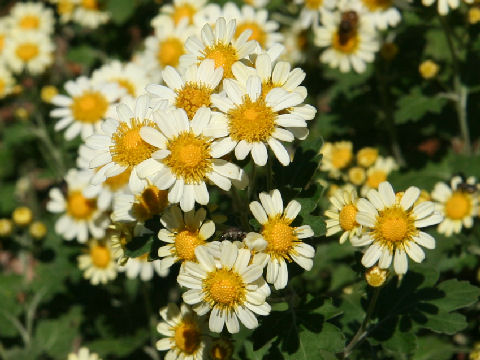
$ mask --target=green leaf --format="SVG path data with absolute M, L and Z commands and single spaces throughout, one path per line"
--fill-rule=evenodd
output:
M 111 338 L 107 339 L 102 339 L 94 341 L 88 344 L 88 347 L 94 352 L 98 353 L 101 357 L 105 357 L 108 355 L 112 355 L 124 357 L 132 353 L 136 349 L 140 347 L 148 340 L 149 336 L 149 332 L 145 329 L 138 329 L 136 333 L 130 336 L 116 337 Z
M 67 60 L 77 63 L 82 64 L 90 68 L 98 57 L 96 50 L 91 47 L 87 45 L 81 45 L 74 47 L 70 48 L 66 56 Z
M 107 4 L 107 8 L 112 17 L 113 22 L 120 25 L 124 23 L 130 18 L 134 11 L 136 6 L 134 0 L 109 0 Z
M 410 93 L 400 98 L 397 102 L 397 109 L 394 114 L 394 119 L 397 124 L 403 124 L 412 121 L 418 121 L 428 113 L 434 113 L 439 114 L 447 103 L 446 99 L 438 97 L 430 97 L 422 94 L 419 87 L 414 87 Z
M 450 312 L 473 304 L 478 301 L 480 294 L 480 288 L 472 285 L 466 281 L 459 281 L 455 279 L 451 279 L 438 284 L 437 289 L 443 291 L 446 296 L 432 301 L 430 302 L 437 306 L 442 311 Z
M 386 349 L 395 353 L 410 354 L 414 352 L 417 346 L 417 337 L 413 331 L 402 332 L 398 326 L 395 332 L 392 337 L 383 342 L 382 341 L 382 346 Z
M 420 326 L 431 330 L 438 333 L 442 333 L 450 335 L 453 335 L 462 330 L 466 328 L 468 324 L 464 315 L 454 312 L 453 313 L 439 312 L 438 314 L 432 315 L 427 315 L 427 322 Z
M 414 354 L 412 360 L 449 360 L 454 353 L 454 346 L 444 340 L 437 337 L 429 336 L 424 337 L 419 337 L 417 341 L 418 345 L 417 349 Z
M 151 235 L 140 236 L 134 238 L 126 244 L 125 249 L 125 255 L 132 258 L 138 257 L 146 253 L 150 253 L 154 242 L 155 236 Z

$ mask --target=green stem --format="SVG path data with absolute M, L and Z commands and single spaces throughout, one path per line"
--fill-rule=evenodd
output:
M 270 160 L 273 157 L 269 156 L 269 160 L 267 162 L 267 177 L 266 175 L 267 181 L 267 190 L 270 191 L 272 190 L 273 186 L 273 176 L 272 161 Z M 273 154 L 268 154 L 271 155 Z
M 349 357 L 356 346 L 363 341 L 368 334 L 367 327 L 372 316 L 377 302 L 381 287 L 376 287 L 373 292 L 372 296 L 369 303 L 366 315 L 360 327 L 348 345 L 344 348 L 343 358 L 345 359 Z
M 455 105 L 461 134 L 464 145 L 464 151 L 466 155 L 471 154 L 471 149 L 470 134 L 468 122 L 467 105 L 468 90 L 462 83 L 460 69 L 460 64 L 452 35 L 452 31 L 444 17 L 440 16 L 440 20 L 447 42 L 450 52 L 452 60 L 454 76 L 453 81 L 454 92 L 456 93 Z
M 156 324 L 157 320 L 155 315 L 153 309 L 150 297 L 150 283 L 143 281 L 142 282 L 142 289 L 145 307 L 149 323 L 150 342 L 152 347 L 155 348 L 155 342 L 156 344 L 154 329 L 156 328 Z

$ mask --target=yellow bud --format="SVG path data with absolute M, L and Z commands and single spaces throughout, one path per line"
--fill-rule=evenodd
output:
M 39 221 L 35 221 L 30 225 L 29 230 L 29 232 L 31 236 L 35 239 L 40 239 L 44 238 L 47 232 L 47 228 L 43 222 Z
M 367 168 L 373 165 L 377 159 L 378 157 L 378 149 L 370 147 L 366 147 L 361 149 L 360 149 L 357 154 L 357 163 L 361 166 Z
M 58 94 L 58 91 L 56 87 L 52 85 L 48 85 L 41 88 L 41 97 L 42 101 L 47 102 L 45 103 L 50 103 L 53 98 Z
M 358 186 L 362 185 L 365 181 L 366 177 L 366 173 L 363 167 L 352 167 L 348 172 L 349 181 L 353 184 L 357 186 Z
M 370 268 L 365 272 L 365 277 L 368 284 L 373 287 L 378 287 L 383 285 L 386 280 L 388 274 L 388 270 L 382 269 L 377 266 L 374 266 Z
M 21 226 L 25 226 L 29 225 L 32 221 L 33 217 L 33 214 L 31 210 L 27 207 L 19 207 L 14 210 L 14 211 L 12 215 L 12 218 L 16 225 Z
M 479 21 L 480 23 L 480 8 L 476 7 L 472 7 L 469 11 L 468 15 L 468 19 L 469 23 L 473 25 L 478 23 Z
M 1 219 L 0 220 L 0 237 L 5 237 L 10 236 L 13 230 L 13 224 L 11 220 L 9 219 L 3 218 Z
M 470 352 L 469 356 L 469 360 L 480 360 L 480 350 L 476 349 L 471 352 Z
M 233 350 L 233 345 L 232 341 L 226 338 L 220 338 L 215 340 L 211 346 L 210 351 L 211 359 L 214 360 L 229 360 L 232 358 Z
M 399 50 L 397 44 L 388 42 L 383 44 L 380 51 L 382 57 L 386 60 L 390 61 L 394 59 L 398 53 Z
M 422 62 L 419 67 L 419 71 L 421 75 L 424 79 L 430 79 L 436 76 L 439 70 L 439 68 L 438 64 L 437 64 L 431 60 L 425 60 L 427 61 Z
M 21 107 L 20 107 L 15 110 L 15 116 L 21 120 L 25 120 L 28 119 L 29 115 L 28 111 L 25 108 Z

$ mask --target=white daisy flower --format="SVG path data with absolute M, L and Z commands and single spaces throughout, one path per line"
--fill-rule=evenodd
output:
M 74 10 L 72 17 L 74 22 L 91 29 L 95 29 L 102 25 L 106 23 L 110 20 L 110 14 L 106 11 L 102 10 L 98 0 L 80 0 Z
M 113 203 L 113 212 L 111 217 L 114 222 L 136 222 L 139 224 L 143 224 L 154 216 L 162 214 L 168 204 L 168 191 L 159 189 L 148 180 L 140 180 L 138 186 L 134 192 L 120 192 L 116 193 Z
M 378 189 L 379 184 L 384 181 L 388 180 L 388 175 L 393 171 L 398 169 L 398 165 L 392 157 L 388 157 L 378 156 L 375 162 L 371 167 L 367 169 L 366 176 L 366 180 L 364 185 L 361 190 L 362 195 L 367 193 L 371 189 Z
M 214 93 L 223 77 L 223 69 L 219 68 L 215 69 L 215 61 L 208 59 L 203 61 L 198 65 L 195 64 L 189 67 L 183 75 L 171 66 L 167 66 L 162 73 L 162 77 L 167 86 L 156 84 L 151 84 L 147 87 L 147 91 L 153 101 L 163 100 L 168 102 L 168 106 L 184 109 L 191 121 L 199 108 L 203 106 L 207 107 L 211 107 L 211 95 Z
M 204 7 L 208 0 L 173 0 L 173 4 L 169 4 L 163 5 L 160 11 L 160 16 L 164 14 L 168 15 L 172 19 L 176 25 L 180 24 L 183 21 L 191 25 L 195 24 L 194 23 L 194 19 L 195 15 L 201 11 Z M 158 16 L 152 20 L 152 24 L 155 28 L 156 23 Z
M 69 353 L 68 356 L 67 360 L 101 360 L 98 354 L 90 352 L 90 350 L 89 349 L 85 347 L 81 347 L 76 353 Z
M 328 172 L 329 176 L 333 178 L 339 178 L 342 174 L 342 170 L 346 169 L 353 160 L 353 144 L 348 141 L 342 141 L 333 143 L 329 142 L 325 142 L 319 152 L 322 156 L 320 167 L 322 171 Z
M 15 84 L 15 80 L 10 71 L 3 65 L 2 65 L 0 61 L 0 99 L 1 99 L 7 96 L 12 93 Z
M 369 168 L 370 166 L 374 165 L 377 160 L 379 156 L 379 152 L 377 148 L 369 147 L 364 147 L 357 152 L 356 157 L 357 164 L 365 168 Z
M 181 359 L 188 360 L 199 360 L 208 359 L 206 349 L 209 344 L 208 335 L 208 330 L 204 318 L 200 318 L 192 311 L 190 307 L 182 303 L 180 309 L 173 303 L 169 303 L 167 307 L 160 309 L 160 315 L 163 321 L 158 324 L 157 331 L 165 337 L 156 342 L 156 346 L 159 351 L 168 351 L 164 358 L 167 360 Z
M 232 65 L 237 61 L 245 59 L 255 51 L 259 45 L 255 40 L 248 40 L 251 35 L 251 30 L 244 31 L 238 38 L 234 38 L 236 31 L 236 23 L 234 19 L 227 22 L 223 17 L 216 20 L 214 29 L 208 24 L 204 25 L 201 31 L 201 40 L 195 36 L 189 37 L 184 45 L 188 53 L 180 57 L 180 66 L 185 69 L 194 64 L 199 63 L 205 59 L 213 59 L 215 62 L 215 68 L 222 67 L 224 78 L 232 78 Z
M 237 246 L 228 241 L 223 241 L 220 246 L 220 252 L 218 257 L 214 257 L 205 246 L 199 246 L 194 250 L 198 263 L 188 262 L 183 266 L 177 280 L 180 285 L 190 289 L 183 294 L 183 300 L 190 305 L 194 305 L 193 309 L 201 316 L 211 311 L 209 317 L 209 329 L 214 332 L 221 332 L 225 324 L 229 333 L 236 333 L 240 331 L 239 320 L 248 328 L 252 329 L 258 326 L 258 321 L 255 315 L 269 315 L 271 308 L 265 298 L 270 295 L 270 289 L 262 277 L 263 267 L 249 263 L 251 255 L 248 249 L 238 249 Z
M 308 39 L 306 30 L 301 28 L 299 22 L 295 21 L 282 31 L 284 38 L 283 44 L 285 47 L 285 51 L 280 55 L 280 59 L 287 62 L 291 64 L 297 64 L 304 63 L 306 58 L 306 48 L 308 45 Z
M 85 243 L 89 239 L 89 234 L 96 238 L 100 238 L 105 235 L 105 231 L 110 222 L 108 217 L 103 210 L 99 208 L 96 199 L 89 199 L 83 195 L 83 191 L 89 183 L 92 175 L 92 171 L 81 171 L 74 169 L 70 169 L 65 178 L 68 188 L 66 198 L 58 188 L 51 189 L 49 193 L 50 200 L 47 204 L 47 210 L 53 213 L 58 213 L 62 214 L 55 224 L 55 231 L 67 240 L 71 240 L 75 238 L 81 243 Z
M 17 3 L 11 8 L 9 16 L 12 28 L 24 31 L 31 31 L 43 33 L 47 35 L 53 33 L 54 23 L 54 19 L 52 10 L 45 7 L 42 3 L 28 2 L 23 3 Z
M 332 9 L 336 4 L 336 0 L 295 0 L 295 3 L 301 5 L 302 7 L 299 18 L 299 23 L 302 28 L 306 29 L 312 26 L 314 28 L 318 26 L 321 12 L 325 9 Z
M 112 82 L 116 83 L 125 90 L 127 96 L 134 98 L 138 97 L 141 95 L 145 94 L 145 88 L 150 82 L 150 80 L 146 70 L 133 62 L 123 63 L 117 60 L 116 60 L 104 65 L 92 73 L 92 82 L 96 84 L 108 82 Z
M 99 184 L 103 182 L 108 178 L 127 172 L 130 174 L 129 183 L 130 190 L 136 193 L 145 186 L 137 175 L 137 170 L 140 165 L 151 157 L 157 149 L 140 137 L 140 129 L 144 127 L 156 128 L 157 126 L 153 120 L 153 110 L 149 105 L 149 99 L 147 95 L 139 96 L 133 106 L 126 105 L 129 101 L 116 106 L 117 117 L 110 117 L 101 124 L 101 129 L 91 136 L 86 141 L 86 145 L 94 151 L 93 156 L 90 160 L 90 167 L 98 170 L 92 180 L 92 184 Z
M 265 9 L 256 9 L 251 6 L 245 5 L 240 8 L 233 2 L 227 2 L 223 9 L 223 16 L 227 22 L 234 19 L 237 23 L 236 30 L 233 38 L 237 39 L 246 30 L 251 30 L 251 34 L 248 40 L 255 40 L 264 49 L 269 49 L 274 44 L 283 42 L 283 37 L 281 33 L 277 32 L 279 28 L 279 24 L 275 21 L 268 19 L 269 12 Z
M 437 3 L 438 13 L 443 16 L 448 14 L 449 10 L 458 8 L 462 0 L 422 0 L 422 4 L 425 6 L 430 6 L 436 1 L 437 1 Z M 468 4 L 472 4 L 475 0 L 463 0 L 464 2 Z
M 55 48 L 54 44 L 48 35 L 41 32 L 22 32 L 17 30 L 10 32 L 8 37 L 5 40 L 5 45 L 3 53 L 4 59 L 13 72 L 17 74 L 25 70 L 34 75 L 40 74 L 53 63 L 53 52 Z
M 168 270 L 166 271 L 161 268 L 161 261 L 159 260 L 148 261 L 148 253 L 136 258 L 129 258 L 125 264 L 117 269 L 121 272 L 125 272 L 126 278 L 133 279 L 140 278 L 141 281 L 150 281 L 153 277 L 155 273 L 160 277 L 164 277 L 168 274 Z
M 266 279 L 268 283 L 274 284 L 275 289 L 283 289 L 287 285 L 288 279 L 288 275 L 287 262 L 294 261 L 304 269 L 308 271 L 312 268 L 315 251 L 313 247 L 300 240 L 314 235 L 313 231 L 309 225 L 303 225 L 298 227 L 290 226 L 301 210 L 301 204 L 295 200 L 290 201 L 284 209 L 282 197 L 279 190 L 275 189 L 269 194 L 260 192 L 259 196 L 261 203 L 254 201 L 250 203 L 250 210 L 262 227 L 261 233 L 249 232 L 244 240 L 247 245 L 258 242 L 259 239 L 263 239 L 266 243 L 266 247 L 263 251 L 268 255 Z
M 264 166 L 268 160 L 267 145 L 272 149 L 275 155 L 282 165 L 287 166 L 291 161 L 290 156 L 281 141 L 291 142 L 295 139 L 289 128 L 307 128 L 306 120 L 296 114 L 288 113 L 283 110 L 300 105 L 303 101 L 303 97 L 295 92 L 289 92 L 281 88 L 274 88 L 263 96 L 263 90 L 262 80 L 257 74 L 248 78 L 246 86 L 242 86 L 240 82 L 230 79 L 225 79 L 223 83 L 225 94 L 212 94 L 212 102 L 223 114 L 214 118 L 207 131 L 208 134 L 223 138 L 214 149 L 218 156 L 222 156 L 235 149 L 235 155 L 237 159 L 242 160 L 251 152 L 255 165 Z
M 340 244 L 342 244 L 348 239 L 352 239 L 353 237 L 357 237 L 361 234 L 362 228 L 356 221 L 356 215 L 358 211 L 356 204 L 358 200 L 358 196 L 355 188 L 349 190 L 339 189 L 334 194 L 329 200 L 332 205 L 329 210 L 325 211 L 325 216 L 329 218 L 326 222 L 327 231 L 326 236 L 331 236 L 339 232 L 343 232 L 339 240 Z
M 111 83 L 97 84 L 93 84 L 91 80 L 82 76 L 73 81 L 67 81 L 64 86 L 68 95 L 56 95 L 51 102 L 58 107 L 50 112 L 50 116 L 61 119 L 55 125 L 55 130 L 60 131 L 67 128 L 64 135 L 67 140 L 71 140 L 80 134 L 83 140 L 84 140 L 95 132 L 100 130 L 104 119 L 114 113 L 114 109 L 113 105 L 125 92 L 116 84 Z
M 5 62 L 4 55 L 5 43 L 10 34 L 11 29 L 10 22 L 8 17 L 2 17 L 4 18 L 0 18 L 0 64 Z
M 85 279 L 90 280 L 91 285 L 105 284 L 110 281 L 115 279 L 117 275 L 117 265 L 110 245 L 107 241 L 90 240 L 88 245 L 89 249 L 87 254 L 79 255 L 77 259 L 80 270 L 84 271 L 83 275 Z
M 365 232 L 361 237 L 351 239 L 352 246 L 369 246 L 362 258 L 362 264 L 369 269 L 378 262 L 378 266 L 383 269 L 389 268 L 393 260 L 393 266 L 396 274 L 406 274 L 408 267 L 407 254 L 414 262 L 421 263 L 426 255 L 420 246 L 430 249 L 435 249 L 435 239 L 430 235 L 418 229 L 437 224 L 443 220 L 443 216 L 435 210 L 434 202 L 425 201 L 413 206 L 420 194 L 420 190 L 416 187 L 412 186 L 403 193 L 395 194 L 389 182 L 382 182 L 377 190 L 370 190 L 367 195 L 368 200 L 364 198 L 358 199 L 356 219 L 357 223 L 364 226 Z
M 195 248 L 200 245 L 207 245 L 211 250 L 218 246 L 218 242 L 207 243 L 207 240 L 215 234 L 215 223 L 211 220 L 205 220 L 206 216 L 206 211 L 203 207 L 196 211 L 192 210 L 184 213 L 183 214 L 178 206 L 173 206 L 166 210 L 161 219 L 161 223 L 165 228 L 160 230 L 157 237 L 162 241 L 169 244 L 162 246 L 158 249 L 158 256 L 162 259 L 161 268 L 167 270 L 176 262 L 181 262 L 182 266 L 186 261 L 196 262 L 195 253 Z
M 322 11 L 322 25 L 314 30 L 314 41 L 317 46 L 323 47 L 327 47 L 320 56 L 321 61 L 328 64 L 333 68 L 339 68 L 341 72 L 348 72 L 353 68 L 356 72 L 361 73 L 365 71 L 367 63 L 373 62 L 376 53 L 379 49 L 379 43 L 374 29 L 368 17 L 356 10 L 345 9 L 344 11 L 331 12 L 327 11 Z
M 443 221 L 438 226 L 438 232 L 445 234 L 447 236 L 460 233 L 463 227 L 470 228 L 473 226 L 473 219 L 478 213 L 478 199 L 476 195 L 463 190 L 460 185 L 463 183 L 462 177 L 456 176 L 451 181 L 450 186 L 442 182 L 437 183 L 434 188 L 431 195 L 432 199 L 436 202 L 436 208 L 444 217 Z M 466 184 L 476 186 L 476 179 L 473 177 L 468 177 Z
M 183 109 L 165 111 L 161 110 L 153 113 L 157 127 L 143 127 L 140 131 L 143 140 L 155 147 L 157 151 L 152 154 L 152 158 L 148 159 L 138 167 L 138 175 L 152 179 L 152 183 L 161 189 L 169 190 L 168 199 L 171 204 L 179 203 L 184 212 L 193 210 L 195 202 L 205 206 L 209 201 L 209 193 L 206 186 L 208 180 L 227 192 L 230 188 L 232 179 L 240 180 L 241 171 L 236 165 L 219 158 L 223 155 L 217 155 L 218 144 L 213 137 L 209 137 L 205 132 L 212 115 L 210 109 L 203 107 L 197 111 L 191 122 Z
M 55 5 L 56 5 L 56 10 L 58 14 L 60 17 L 60 22 L 62 23 L 66 23 L 72 20 L 75 8 L 82 0 L 49 0 L 49 2 Z
M 373 23 L 378 29 L 382 30 L 386 30 L 389 26 L 394 27 L 400 23 L 401 19 L 401 14 L 399 10 L 394 6 L 394 0 L 360 0 L 365 10 Z
M 194 19 L 194 25 L 197 29 L 201 29 L 205 24 L 209 24 L 213 29 L 217 20 L 221 17 L 223 17 L 223 7 L 218 4 L 214 3 L 207 3 L 202 9 L 195 14 Z
M 185 44 L 188 37 L 196 33 L 196 29 L 192 26 L 188 25 L 187 21 L 183 21 L 178 24 L 168 17 L 162 15 L 159 19 L 160 21 L 155 26 L 155 34 L 146 38 L 145 41 L 144 61 L 150 76 L 156 83 L 160 82 L 161 76 L 161 71 L 167 66 L 178 67 L 180 63 L 180 57 L 186 53 L 186 48 Z

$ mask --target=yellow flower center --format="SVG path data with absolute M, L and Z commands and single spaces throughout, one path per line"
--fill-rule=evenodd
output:
M 455 191 L 447 201 L 445 204 L 445 213 L 448 218 L 455 220 L 459 220 L 464 218 L 470 213 L 471 209 L 471 202 L 467 194 L 460 191 Z
M 88 199 L 84 197 L 81 191 L 76 190 L 69 193 L 67 199 L 67 213 L 76 220 L 89 220 L 97 208 L 96 199 Z
M 203 56 L 198 59 L 201 61 L 205 59 L 210 59 L 214 60 L 215 64 L 215 68 L 222 67 L 224 72 L 223 75 L 224 78 L 232 78 L 233 76 L 231 68 L 234 63 L 238 60 L 238 56 L 236 51 L 234 47 L 230 44 L 218 43 L 210 47 L 206 47 L 203 52 Z
M 115 81 L 115 82 L 122 88 L 126 90 L 128 94 L 134 97 L 135 97 L 136 93 L 136 88 L 134 84 L 129 80 L 124 78 L 115 78 L 111 80 Z
M 367 282 L 370 286 L 374 287 L 378 287 L 384 284 L 386 280 L 388 274 L 388 270 L 382 269 L 377 266 L 373 266 L 366 271 L 365 276 Z
M 213 90 L 203 85 L 199 85 L 193 82 L 188 82 L 181 89 L 177 90 L 176 107 L 181 108 L 185 110 L 187 114 L 189 119 L 192 120 L 195 114 L 200 107 L 204 106 L 209 107 L 211 103 L 210 98 Z
M 106 246 L 100 245 L 95 245 L 90 248 L 90 255 L 93 265 L 98 268 L 103 268 L 101 269 L 107 268 L 110 262 L 111 256 L 110 251 Z
M 22 226 L 28 225 L 33 219 L 33 214 L 30 208 L 24 206 L 16 208 L 12 214 L 12 218 L 17 225 Z
M 270 107 L 266 105 L 265 101 L 261 96 L 253 103 L 248 96 L 245 96 L 243 103 L 235 107 L 228 112 L 230 136 L 233 140 L 238 141 L 244 140 L 251 143 L 254 142 L 267 141 L 275 130 L 275 123 L 276 115 Z
M 188 354 L 192 354 L 196 352 L 200 345 L 200 332 L 198 326 L 192 321 L 184 321 L 175 328 L 175 333 L 174 338 L 176 347 L 184 353 Z
M 217 304 L 221 307 L 231 309 L 236 305 L 244 302 L 246 294 L 245 284 L 241 276 L 233 270 L 221 269 L 211 271 L 203 281 L 203 289 L 205 289 L 205 301 L 210 303 L 212 305 Z
M 387 174 L 385 171 L 381 170 L 376 170 L 374 171 L 373 171 L 369 174 L 366 182 L 369 187 L 373 189 L 377 189 L 380 183 L 386 180 L 387 178 Z
M 175 247 L 177 256 L 182 260 L 187 261 L 195 261 L 196 259 L 194 251 L 198 245 L 201 245 L 206 242 L 199 236 L 198 231 L 193 232 L 188 230 L 183 230 L 176 235 L 175 240 Z
M 358 151 L 357 156 L 357 161 L 359 165 L 365 167 L 369 167 L 374 164 L 378 157 L 378 150 L 374 148 L 367 147 L 362 149 Z
M 107 111 L 109 104 L 107 100 L 104 95 L 99 92 L 95 91 L 85 91 L 84 93 L 78 96 L 74 97 L 71 107 L 72 112 L 73 116 L 77 121 L 85 123 L 92 124 L 99 122 L 105 115 Z
M 5 81 L 2 79 L 0 79 L 0 96 L 1 98 L 4 94 L 5 96 L 5 92 L 6 86 Z
M 360 167 L 353 167 L 349 169 L 348 174 L 349 179 L 353 184 L 358 186 L 362 184 L 365 181 L 366 177 L 366 173 L 364 169 Z
M 29 30 L 36 29 L 39 27 L 40 23 L 38 16 L 32 15 L 25 15 L 20 19 L 19 24 L 20 28 L 24 30 Z
M 190 132 L 182 132 L 176 137 L 170 140 L 167 144 L 167 148 L 171 153 L 163 161 L 166 166 L 168 166 L 177 179 L 182 178 L 186 184 L 197 184 L 203 181 L 211 168 L 210 144 L 207 138 L 203 136 L 197 136 Z
M 262 27 L 256 22 L 250 21 L 246 21 L 244 22 L 239 24 L 236 29 L 235 38 L 237 38 L 246 30 L 250 30 L 253 32 L 252 33 L 248 40 L 255 40 L 263 47 L 265 47 L 267 34 L 266 33 Z
M 332 149 L 331 158 L 332 164 L 334 168 L 338 169 L 342 169 L 348 165 L 351 161 L 353 156 L 351 149 L 348 147 L 335 147 Z
M 410 238 L 417 230 L 414 224 L 414 218 L 408 213 L 400 207 L 394 206 L 381 211 L 377 217 L 374 232 L 374 236 L 376 240 L 385 243 L 388 247 L 393 247 L 395 243 L 402 242 Z
M 183 42 L 176 38 L 172 37 L 167 39 L 160 42 L 157 55 L 157 59 L 159 63 L 162 67 L 170 66 L 175 67 L 179 64 L 179 59 L 185 52 Z
M 231 356 L 233 352 L 233 346 L 231 342 L 227 340 L 223 339 L 219 339 L 211 346 L 210 353 L 212 360 L 227 360 L 231 359 Z
M 350 54 L 354 53 L 358 49 L 359 43 L 359 37 L 357 31 L 351 31 L 347 34 L 340 34 L 338 30 L 333 34 L 332 44 L 333 48 L 340 52 L 347 53 L 345 54 Z
M 60 0 L 57 5 L 57 9 L 58 13 L 62 15 L 66 14 L 70 14 L 73 12 L 75 4 L 70 0 Z
M 339 214 L 339 223 L 343 230 L 348 231 L 352 230 L 357 224 L 355 218 L 357 213 L 357 209 L 355 205 L 351 204 L 346 204 L 342 209 Z
M 294 232 L 294 228 L 290 226 L 291 220 L 278 216 L 269 219 L 267 223 L 263 225 L 262 235 L 267 242 L 266 252 L 274 257 L 281 257 L 289 260 L 289 254 L 292 250 L 292 248 L 298 240 Z
M 138 221 L 143 222 L 151 218 L 155 215 L 159 215 L 164 210 L 168 203 L 168 190 L 159 190 L 156 186 L 150 185 L 144 189 L 143 192 L 135 197 L 135 201 L 132 207 L 132 211 L 133 215 Z
M 175 25 L 178 25 L 183 18 L 188 18 L 189 22 L 189 24 L 193 24 L 193 18 L 196 12 L 196 10 L 191 4 L 187 3 L 177 6 L 175 6 L 174 11 L 171 16 L 174 21 Z
M 305 7 L 309 9 L 310 10 L 318 10 L 318 8 L 322 5 L 323 1 L 324 0 L 305 0 Z
M 21 59 L 22 61 L 27 62 L 37 57 L 39 53 L 39 49 L 37 45 L 33 43 L 30 43 L 26 42 L 28 43 L 23 43 L 19 45 L 16 49 L 16 53 L 17 57 Z
M 117 191 L 123 188 L 128 184 L 131 172 L 131 169 L 128 169 L 123 172 L 115 176 L 107 178 L 104 182 L 105 185 L 113 192 Z
M 0 34 L 0 52 L 3 51 L 5 39 L 5 35 L 4 34 Z
M 370 11 L 385 10 L 391 7 L 392 5 L 393 0 L 362 0 L 363 3 Z
M 137 257 L 136 259 L 139 261 L 144 262 L 148 262 L 148 258 L 149 254 L 148 252 L 142 255 Z
M 145 126 L 149 127 L 156 128 L 155 123 L 147 119 L 140 120 L 132 117 L 130 124 L 122 121 L 117 128 L 116 132 L 112 136 L 112 140 L 113 144 L 110 148 L 111 157 L 114 162 L 123 166 L 133 167 L 139 164 L 143 161 L 151 157 L 152 153 L 155 152 L 156 148 L 143 140 L 140 135 L 140 129 Z
M 82 0 L 81 2 L 81 6 L 87 9 L 92 10 L 98 10 L 99 6 L 98 5 L 98 1 L 96 0 Z

